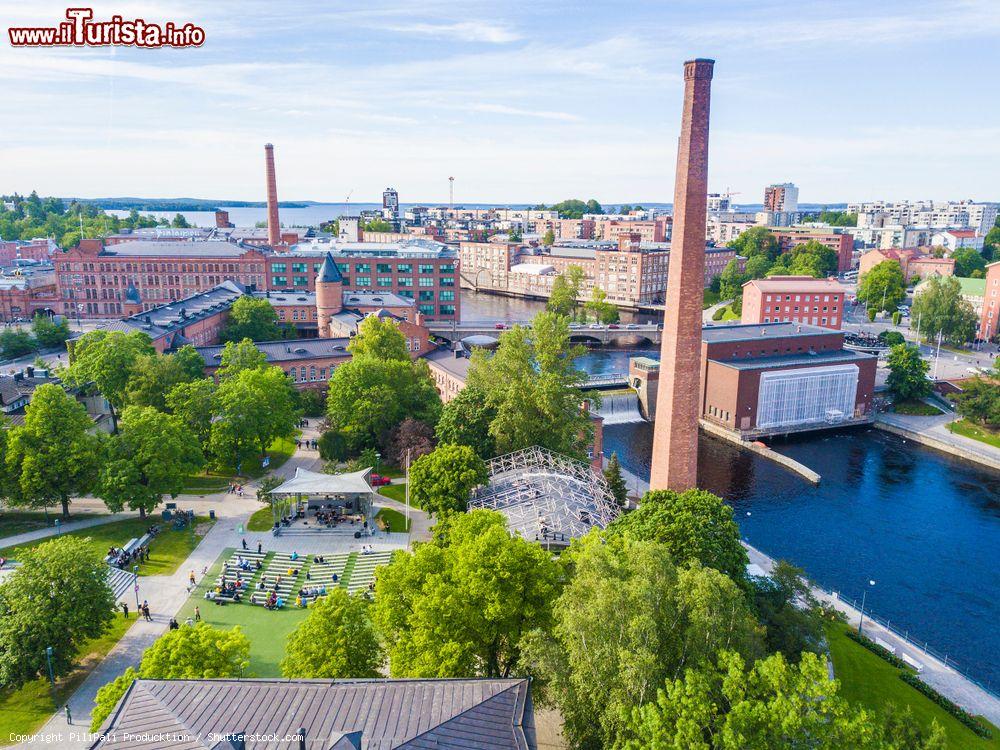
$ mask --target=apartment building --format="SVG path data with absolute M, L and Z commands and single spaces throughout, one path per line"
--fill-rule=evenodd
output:
M 743 285 L 742 324 L 753 324 L 779 322 L 802 323 L 840 331 L 843 322 L 845 293 L 843 287 L 833 279 L 818 279 L 808 276 L 774 276 L 768 278 L 749 281 Z

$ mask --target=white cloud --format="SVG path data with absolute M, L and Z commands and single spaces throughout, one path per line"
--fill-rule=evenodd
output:
M 581 118 L 577 115 L 565 112 L 526 109 L 501 104 L 479 103 L 468 106 L 473 111 L 525 117 L 531 117 L 551 120 L 574 121 L 579 121 Z
M 419 22 L 386 26 L 381 26 L 383 29 L 399 33 L 439 38 L 447 38 L 467 42 L 482 42 L 494 44 L 502 44 L 509 43 L 519 40 L 522 36 L 505 25 L 480 21 L 450 23 L 431 23 Z

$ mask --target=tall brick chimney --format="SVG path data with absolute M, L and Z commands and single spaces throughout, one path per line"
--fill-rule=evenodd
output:
M 701 335 L 705 256 L 710 91 L 714 60 L 696 59 L 684 63 L 684 102 L 676 168 L 672 242 L 669 263 L 651 468 L 650 488 L 683 491 L 697 486 L 698 429 L 701 401 Z
M 281 243 L 281 238 L 275 170 L 273 144 L 267 143 L 265 147 L 267 194 L 267 213 L 268 243 L 273 247 Z

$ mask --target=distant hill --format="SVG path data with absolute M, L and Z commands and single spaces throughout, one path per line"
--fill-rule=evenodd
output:
M 191 198 L 152 198 L 117 197 L 113 198 L 63 198 L 67 202 L 74 200 L 80 203 L 95 204 L 106 210 L 130 210 L 134 208 L 140 211 L 211 211 L 219 207 L 265 207 L 267 202 L 255 201 L 216 200 Z M 315 201 L 285 202 L 280 200 L 279 208 L 303 208 L 316 203 Z

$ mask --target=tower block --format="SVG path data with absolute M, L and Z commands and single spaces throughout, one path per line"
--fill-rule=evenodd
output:
M 318 332 L 319 338 L 331 338 L 330 318 L 341 311 L 343 307 L 343 277 L 331 254 L 327 253 L 316 279 L 315 283 Z
M 698 427 L 700 404 L 702 302 L 704 285 L 710 98 L 714 60 L 696 59 L 684 63 L 684 100 L 675 179 L 673 236 L 670 255 L 661 348 L 661 360 L 649 488 L 683 491 L 697 486 Z

